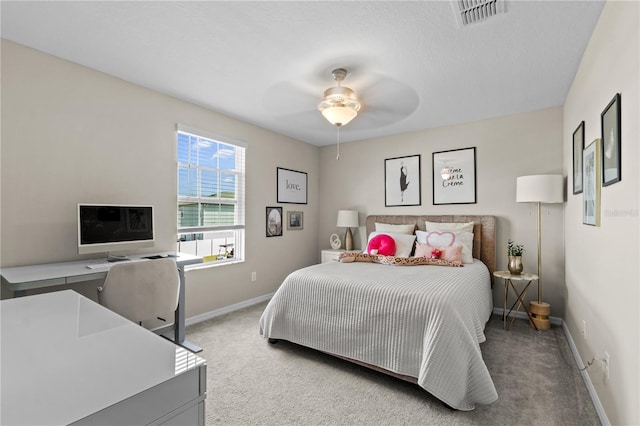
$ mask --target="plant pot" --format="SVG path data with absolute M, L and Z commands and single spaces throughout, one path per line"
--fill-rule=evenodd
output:
M 509 272 L 513 275 L 519 275 L 521 274 L 523 270 L 522 257 L 520 256 L 507 256 L 509 257 L 508 268 Z

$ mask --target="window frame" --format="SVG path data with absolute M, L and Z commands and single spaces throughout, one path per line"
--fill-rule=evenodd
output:
M 220 266 L 226 264 L 245 262 L 246 218 L 246 159 L 247 143 L 180 124 L 176 128 L 175 139 L 176 157 L 176 193 L 177 197 L 176 204 L 176 213 L 180 215 L 180 205 L 184 202 L 198 204 L 198 216 L 202 215 L 202 204 L 236 205 L 234 223 L 227 225 L 184 226 L 179 228 L 179 216 L 176 217 L 176 232 L 178 243 L 182 240 L 178 237 L 183 234 L 204 234 L 213 232 L 232 231 L 235 235 L 234 257 L 226 259 L 209 259 L 202 264 L 192 266 L 196 268 L 206 266 Z M 217 143 L 232 146 L 236 149 L 241 149 L 242 161 L 240 170 L 216 169 L 206 166 L 201 166 L 189 158 L 187 163 L 181 162 L 179 155 L 179 134 L 185 134 Z M 201 193 L 201 171 L 223 174 L 231 174 L 235 176 L 237 189 L 235 198 L 231 199 L 222 197 L 220 189 L 217 197 L 204 197 Z M 183 168 L 196 170 L 196 196 L 190 195 L 180 196 L 180 170 Z M 209 257 L 219 257 L 212 253 Z

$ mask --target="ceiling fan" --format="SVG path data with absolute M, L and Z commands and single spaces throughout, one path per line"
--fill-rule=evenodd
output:
M 266 111 L 279 118 L 314 131 L 318 134 L 326 134 L 328 123 L 339 128 L 344 127 L 340 131 L 348 135 L 348 141 L 363 138 L 373 130 L 391 125 L 408 117 L 416 110 L 419 100 L 416 90 L 404 83 L 390 76 L 372 71 L 362 71 L 366 67 L 355 64 L 350 67 L 332 66 L 329 74 L 337 84 L 328 88 L 327 70 L 320 73 L 313 72 L 289 74 L 268 89 L 263 99 L 263 104 Z M 343 82 L 348 79 L 350 87 L 343 86 Z

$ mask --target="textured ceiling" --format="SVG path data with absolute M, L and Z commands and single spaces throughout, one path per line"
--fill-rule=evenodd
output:
M 71 2 L 22 2 L 2 1 L 0 5 L 2 37 L 291 137 L 320 146 L 335 143 L 336 131 L 316 109 L 324 90 L 334 84 L 330 71 L 343 66 L 350 73 L 343 84 L 355 90 L 364 106 L 359 116 L 341 130 L 341 141 L 346 142 L 536 110 L 563 104 L 604 3 L 600 1 L 510 1 L 505 1 L 505 13 L 477 24 L 459 28 L 451 1 L 302 1 L 117 2 L 103 1 Z

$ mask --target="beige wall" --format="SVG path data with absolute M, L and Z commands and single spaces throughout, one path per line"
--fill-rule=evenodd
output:
M 383 138 L 345 144 L 341 146 L 340 161 L 335 158 L 336 146 L 323 147 L 321 151 L 321 171 L 319 229 L 318 248 L 329 248 L 329 234 L 336 232 L 343 236 L 345 230 L 336 228 L 336 214 L 339 209 L 351 208 L 359 210 L 361 227 L 354 236 L 361 249 L 365 243 L 364 217 L 370 214 L 490 214 L 498 217 L 497 244 L 497 269 L 507 269 L 506 245 L 509 238 L 525 245 L 524 264 L 527 271 L 537 271 L 537 210 L 534 204 L 516 203 L 516 176 L 535 174 L 562 173 L 563 138 L 562 109 L 558 107 L 539 111 Z M 440 151 L 476 146 L 477 204 L 441 205 L 434 206 L 432 202 L 432 153 Z M 543 205 L 543 233 L 544 299 L 552 304 L 552 315 L 561 316 L 564 307 L 563 204 Z M 421 183 L 422 205 L 413 207 L 385 207 L 384 179 L 384 159 L 389 158 L 421 154 Z M 503 307 L 503 282 L 494 284 L 494 306 Z M 533 291 L 528 294 L 530 300 L 537 299 L 537 292 Z
M 610 379 L 605 381 L 600 362 L 587 370 L 609 419 L 612 424 L 640 424 L 640 372 L 639 368 L 640 322 L 638 308 L 640 300 L 639 263 L 640 256 L 639 211 L 639 117 L 640 2 L 607 2 L 585 53 L 564 107 L 564 170 L 567 175 L 572 176 L 572 133 L 581 121 L 585 120 L 585 141 L 587 145 L 600 136 L 600 114 L 616 93 L 620 93 L 622 110 L 622 181 L 601 189 L 601 225 L 597 227 L 582 225 L 581 210 L 582 195 L 569 195 L 565 213 L 566 251 L 566 309 L 563 315 L 582 358 L 586 362 L 595 357 L 602 358 L 607 351 L 610 356 Z M 587 324 L 586 340 L 581 334 L 583 319 Z M 574 186 L 571 176 L 569 186 Z
M 314 263 L 318 256 L 312 243 L 317 233 L 317 208 L 319 169 L 317 148 L 146 89 L 78 65 L 2 40 L 1 248 L 1 266 L 12 266 L 77 259 L 76 206 L 77 202 L 152 204 L 156 206 L 156 251 L 175 250 L 177 184 L 175 126 L 179 123 L 247 143 L 247 225 L 246 263 L 189 272 L 187 276 L 187 317 L 273 292 L 290 271 Z M 305 213 L 303 231 L 285 231 L 283 237 L 265 238 L 265 207 L 276 205 L 276 170 L 278 166 L 307 172 L 309 177 L 309 205 L 282 205 L 285 210 L 300 210 Z M 75 289 L 91 297 L 95 295 L 95 285 L 75 285 Z M 252 271 L 257 272 L 257 282 L 250 281 Z

